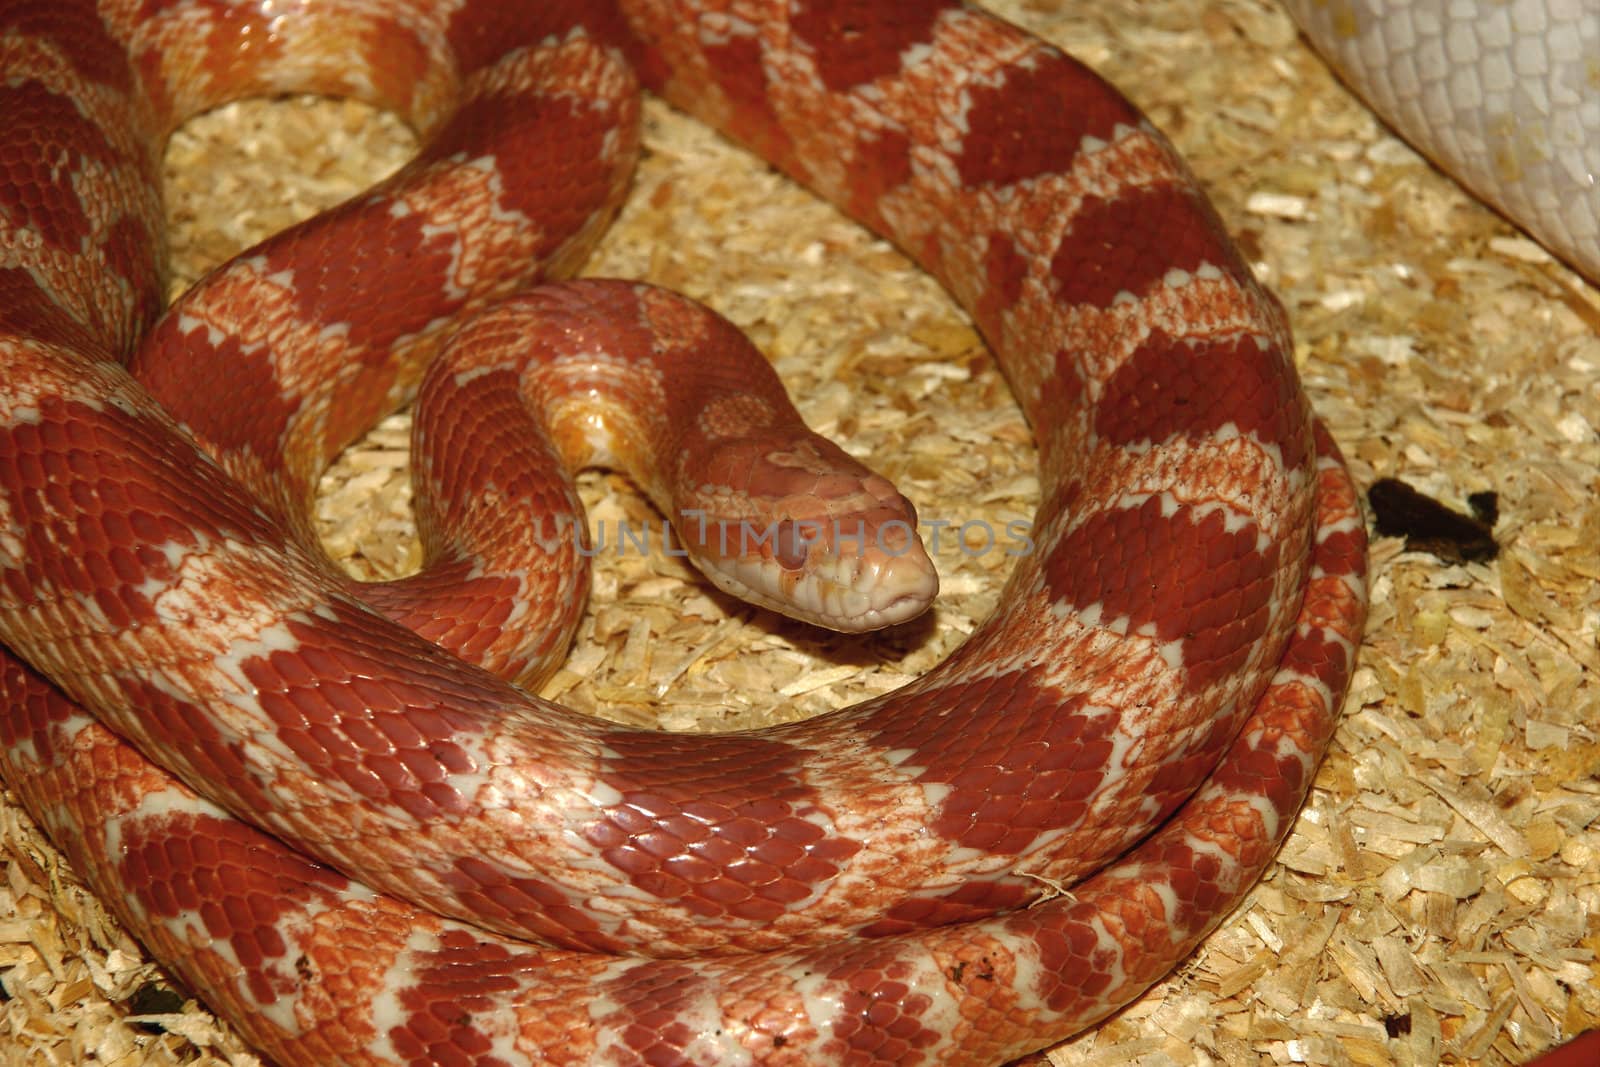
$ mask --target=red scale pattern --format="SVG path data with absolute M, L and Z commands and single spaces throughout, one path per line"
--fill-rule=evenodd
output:
M 477 1026 L 477 1016 L 489 1010 L 497 998 L 521 991 L 520 973 L 533 965 L 532 954 L 502 947 L 488 948 L 462 931 L 447 932 L 438 947 L 419 954 L 409 976 L 410 983 L 398 996 L 405 1022 L 389 1030 L 387 1037 L 394 1043 L 403 1063 L 444 1067 L 503 1067 L 505 1060 L 493 1055 L 493 1044 Z
M 0 268 L 0 324 L 10 331 L 63 343 L 76 350 L 118 349 L 155 317 L 160 299 L 155 267 L 145 252 L 154 238 L 154 220 L 159 214 L 159 196 L 153 189 L 154 155 L 128 160 L 100 125 L 107 116 L 88 113 L 37 79 L 18 78 L 0 86 L 0 113 L 8 117 L 0 132 L 0 214 L 29 232 L 28 243 L 42 245 L 34 255 L 60 254 L 71 263 L 54 292 L 40 288 L 41 272 L 8 265 Z M 141 187 L 119 190 L 91 204 L 82 195 L 120 167 L 132 166 L 147 180 Z M 107 51 L 101 75 L 123 92 L 126 65 L 119 51 Z M 59 24 L 47 17 L 48 30 L 67 37 L 81 28 L 69 12 Z M 132 326 L 124 329 L 119 319 L 130 310 L 136 315 Z
M 925 1050 L 938 1044 L 941 1035 L 925 1020 L 933 999 L 921 988 L 924 977 L 888 947 L 881 954 L 858 954 L 846 968 L 841 968 L 826 976 L 843 984 L 842 1009 L 843 1024 L 837 1028 L 832 1039 L 842 1047 L 841 1063 L 915 1063 Z
M 73 351 L 94 351 L 101 347 L 92 332 L 86 329 L 64 310 L 53 296 L 25 268 L 0 268 L 0 329 Z
M 1035 898 L 1036 882 L 1032 879 L 1019 879 L 1011 882 L 974 880 L 952 891 L 940 895 L 911 897 L 886 908 L 882 919 L 864 926 L 858 933 L 865 938 L 882 938 L 923 929 L 973 921 L 1024 906 Z
M 271 795 L 239 741 L 223 736 L 213 720 L 200 705 L 174 696 L 157 685 L 137 677 L 122 679 L 120 688 L 129 706 L 136 710 L 140 718 L 140 734 L 131 740 L 152 748 L 152 737 L 178 748 L 182 756 L 173 758 L 174 772 L 185 774 L 192 780 L 228 781 L 233 803 L 254 810 L 267 810 L 272 806 Z
M 1015 240 L 1008 233 L 992 232 L 985 236 L 984 266 L 988 287 L 978 305 L 974 316 L 987 335 L 999 333 L 1002 313 L 1016 305 L 1022 296 L 1024 282 L 1028 275 L 1030 261 L 1018 248 Z
M 597 988 L 596 993 L 617 1005 L 610 1020 L 615 1023 L 620 1044 L 641 1064 L 680 1064 L 688 1061 L 688 1050 L 702 1036 L 697 1028 L 687 1022 L 684 1009 L 693 1005 L 697 998 L 706 992 L 706 979 L 690 968 L 668 964 L 655 970 L 646 980 L 606 983 Z
M 163 352 L 164 359 L 147 361 L 138 369 L 141 380 L 154 396 L 194 390 L 214 378 L 217 366 L 227 366 L 230 386 L 238 395 L 252 397 L 252 402 L 241 410 L 192 413 L 185 428 L 225 451 L 252 451 L 256 442 L 276 440 L 291 417 L 301 408 L 296 399 L 280 390 L 276 371 L 260 353 L 247 355 L 238 336 L 211 337 L 203 326 L 185 331 L 178 316 L 166 316 L 149 335 L 143 350 Z
M 463 3 L 450 11 L 446 33 L 449 50 L 462 72 L 473 72 L 490 66 L 516 48 L 532 48 L 578 31 L 608 50 L 624 51 L 630 61 L 639 64 L 649 61 L 640 51 L 640 43 L 630 32 L 619 6 L 584 0 L 544 0 L 535 7 L 489 3 Z M 590 160 L 577 160 L 577 166 L 585 166 Z
M 1178 433 L 1199 441 L 1232 424 L 1240 434 L 1252 436 L 1261 447 L 1278 449 L 1288 470 L 1299 470 L 1308 456 L 1309 437 L 1299 416 L 1300 399 L 1280 374 L 1263 369 L 1263 349 L 1255 337 L 1237 337 L 1214 341 L 1183 341 L 1155 330 L 1104 385 L 1106 404 L 1096 416 L 1095 432 L 1110 444 L 1162 443 Z
M 285 231 L 241 260 L 204 280 L 148 335 L 130 366 L 156 399 L 184 412 L 186 425 L 238 476 L 252 478 L 260 467 L 276 472 L 283 458 L 300 485 L 289 499 L 302 500 L 325 456 L 342 448 L 376 421 L 416 377 L 437 345 L 414 345 L 425 330 L 528 279 L 564 269 L 576 234 L 611 215 L 620 176 L 604 141 L 629 127 L 633 104 L 597 108 L 547 93 L 527 97 L 485 75 L 419 157 L 378 189 Z M 497 248 L 495 238 L 464 232 L 457 218 L 397 206 L 429 199 L 447 202 L 462 172 L 473 173 L 485 145 L 493 145 L 499 212 L 513 212 L 538 222 L 531 241 Z M 306 323 L 338 323 L 342 333 L 319 354 L 291 355 Z M 242 299 L 256 277 L 290 278 L 288 303 Z M 242 387 L 214 403 L 196 403 L 194 398 L 208 396 L 216 365 L 227 365 Z M 502 268 L 486 279 L 452 277 L 471 248 Z M 286 387 L 285 366 L 307 363 L 295 377 L 296 387 Z M 185 329 L 185 321 L 198 321 L 224 333 L 214 345 L 205 326 Z M 337 379 L 337 403 L 326 385 L 320 393 L 307 383 Z M 262 496 L 282 495 L 254 485 Z
M 420 407 L 414 429 L 413 480 L 429 488 L 415 494 L 425 556 L 422 572 L 397 582 L 360 588 L 359 595 L 393 620 L 470 661 L 535 690 L 559 662 L 581 611 L 581 597 L 561 596 L 565 587 L 584 589 L 588 580 L 588 558 L 577 551 L 578 535 L 584 528 L 578 500 L 565 480 L 553 476 L 557 456 L 546 434 L 530 431 L 526 410 L 516 402 L 516 390 L 485 375 L 453 390 L 450 375 L 435 377 L 440 386 Z M 515 604 L 544 588 L 550 605 L 543 614 L 508 627 Z M 435 420 L 427 416 L 444 410 L 462 413 L 457 419 Z M 477 448 L 458 448 L 463 439 L 482 444 Z
M 182 447 L 158 420 L 120 418 L 118 409 L 52 397 L 39 401 L 40 420 L 0 427 L 0 489 L 29 549 L 22 566 L 2 572 L 8 599 L 19 605 L 40 603 L 40 598 L 68 594 L 93 600 L 111 628 L 120 629 L 154 620 L 153 605 L 144 589 L 169 584 L 174 573 L 161 545 L 195 548 L 203 539 L 262 536 L 263 529 L 218 500 L 219 508 L 207 512 L 174 514 L 164 490 L 176 485 L 203 492 L 212 469 L 194 466 Z M 47 563 L 42 547 L 51 541 L 74 544 L 76 554 Z
M 179 815 L 131 819 L 123 834 L 121 856 L 122 880 L 139 907 L 153 920 L 169 921 L 198 915 L 207 934 L 225 944 L 239 964 L 255 998 L 266 1005 L 292 992 L 298 983 L 293 960 L 278 924 L 312 899 L 347 888 L 348 881 L 339 874 L 286 851 L 270 857 L 265 865 L 253 850 L 256 834 L 234 820 Z
M 731 111 L 727 134 L 783 169 L 791 170 L 796 164 L 793 140 L 783 129 L 768 97 L 768 78 L 763 65 L 764 51 L 759 41 L 743 35 L 730 35 L 726 41 L 705 47 L 705 56 L 715 81 L 715 85 Z
M 623 952 L 629 944 L 605 933 L 596 920 L 568 890 L 549 881 L 535 878 L 510 876 L 497 866 L 469 857 L 459 858 L 444 876 L 445 883 L 453 889 L 465 912 L 482 923 L 514 928 L 525 924 L 531 926 L 540 940 L 553 945 L 602 952 Z
M 861 137 L 849 159 L 846 181 L 851 191 L 849 201 L 843 206 L 850 215 L 870 227 L 881 229 L 888 228 L 878 208 L 887 193 L 902 186 L 912 178 L 911 139 L 905 134 L 893 129 L 881 129 Z
M 1200 728 L 1198 740 L 1191 745 L 1183 758 L 1170 761 L 1160 766 L 1150 778 L 1144 790 L 1145 796 L 1155 806 L 1154 821 L 1161 824 L 1191 796 L 1198 784 L 1206 780 L 1237 733 L 1237 725 L 1245 713 L 1241 711 L 1234 714 L 1217 716 Z
M 124 94 L 132 92 L 132 82 L 123 44 L 113 37 L 103 22 L 92 9 L 81 5 L 24 3 L 11 0 L 4 8 L 4 22 L 10 32 L 19 39 L 33 39 L 50 44 L 52 54 L 62 57 L 84 83 L 100 85 Z M 19 123 L 15 128 L 19 131 L 27 128 Z M 14 118 L 21 117 L 7 111 Z
M 448 781 L 451 775 L 478 771 L 478 761 L 459 744 L 460 738 L 478 734 L 478 725 L 467 716 L 451 712 L 449 696 L 462 697 L 473 692 L 473 678 L 443 678 L 428 668 L 420 641 L 418 661 L 382 677 L 372 675 L 373 647 L 363 637 L 372 619 L 349 608 L 333 621 L 287 621 L 288 636 L 299 644 L 296 652 L 276 651 L 242 660 L 239 670 L 261 696 L 261 707 L 274 723 L 276 736 L 305 760 L 312 774 L 337 778 L 374 803 L 394 804 L 420 819 L 448 817 L 466 810 L 467 801 Z
M 421 573 L 375 590 L 362 590 L 370 605 L 417 635 L 493 672 L 536 688 L 543 666 L 559 651 L 553 647 L 568 630 L 559 611 L 552 623 L 527 633 L 508 626 L 521 593 L 521 584 L 514 576 L 503 574 L 472 575 L 479 560 L 464 554 L 446 558 L 440 555 L 431 556 Z
M 112 222 L 99 242 L 98 248 L 104 257 L 107 271 L 128 293 L 128 300 L 134 321 L 140 325 L 156 321 L 162 309 L 162 296 L 157 276 L 145 253 L 153 238 L 144 221 L 133 213 L 120 216 Z
M 35 80 L 0 88 L 0 108 L 9 118 L 0 135 L 0 206 L 52 248 L 71 254 L 83 250 L 90 231 L 90 215 L 85 205 L 70 201 L 76 192 L 72 180 L 82 174 L 87 160 L 105 168 L 114 165 L 117 157 L 99 129 L 67 100 Z M 43 139 L 38 133 L 49 131 Z
M 679 900 L 702 916 L 724 914 L 762 922 L 774 920 L 839 874 L 840 863 L 860 850 L 857 841 L 827 835 L 825 814 L 817 809 L 812 791 L 800 772 L 808 754 L 785 743 L 732 737 L 696 737 L 640 732 L 617 735 L 607 741 L 616 756 L 603 763 L 599 780 L 622 796 L 602 821 L 586 829 L 586 835 L 635 886 L 664 899 Z
M 448 277 L 457 242 L 450 233 L 428 232 L 431 219 L 415 214 L 386 218 L 379 241 L 361 239 L 362 231 L 372 229 L 369 217 L 389 209 L 389 199 L 380 195 L 372 201 L 355 201 L 314 218 L 273 249 L 274 256 L 260 270 L 268 276 L 280 270 L 293 271 L 297 321 L 348 324 L 349 354 L 377 364 L 387 354 L 380 348 L 415 331 L 418 307 L 437 306 L 445 315 L 459 311 L 463 299 L 439 294 L 439 279 Z M 404 264 L 405 270 L 381 269 L 384 262 Z M 351 396 L 360 397 L 371 392 L 356 385 Z M 276 438 L 265 438 L 263 444 L 276 444 Z M 361 210 L 371 204 L 379 211 Z
M 1282 486 L 1310 472 L 1306 408 L 1283 350 L 1201 345 L 1190 370 L 1202 412 L 1121 378 L 1134 363 L 1167 380 L 1189 341 L 1127 345 L 1176 315 L 1175 336 L 1209 338 L 1220 325 L 1285 343 L 1279 311 L 1253 284 L 1157 138 L 1142 132 L 1153 177 L 1123 172 L 1087 200 L 1074 186 L 1082 141 L 1140 121 L 1129 106 L 1083 68 L 1006 28 L 943 2 L 809 4 L 796 27 L 750 0 L 735 26 L 717 0 L 624 0 L 643 69 L 681 104 L 698 104 L 791 171 L 807 172 L 796 145 L 845 160 L 855 186 L 839 199 L 869 221 L 913 218 L 897 236 L 937 265 L 968 264 L 971 244 L 996 276 L 956 279 L 993 337 L 1033 337 L 1062 360 L 1055 382 L 1043 384 L 1028 351 L 998 350 L 1049 450 L 1095 423 L 1099 448 L 1148 441 L 1183 459 L 1232 422 L 1297 462 L 1255 476 L 1244 462 L 1189 501 L 1181 461 L 1173 482 L 1094 483 L 1109 502 L 1137 487 L 1179 500 L 1177 514 L 1089 502 L 1075 474 L 1049 489 L 1043 515 L 1064 534 L 1014 580 L 1020 599 L 945 668 L 900 696 L 828 721 L 750 737 L 670 738 L 591 725 L 532 753 L 541 786 L 622 801 L 587 816 L 558 811 L 594 851 L 570 866 L 541 852 L 502 867 L 499 837 L 436 871 L 490 923 L 594 947 L 622 947 L 573 902 L 606 886 L 602 859 L 633 892 L 609 902 L 617 928 L 683 914 L 695 925 L 801 926 L 794 903 L 827 895 L 880 829 L 942 846 L 885 870 L 877 940 L 692 961 L 624 961 L 509 945 L 381 895 L 341 891 L 342 877 L 279 886 L 286 872 L 317 868 L 275 840 L 219 818 L 10 659 L 0 661 L 4 731 L 48 739 L 0 751 L 0 770 L 129 922 L 147 897 L 176 921 L 141 927 L 153 947 L 280 1062 L 481 1061 L 508 1040 L 526 1057 L 683 1062 L 717 1041 L 741 1045 L 766 1063 L 1001 1062 L 1103 1017 L 1177 962 L 1253 883 L 1286 831 L 1332 727 L 1361 626 L 1363 560 L 1353 491 L 1328 439 L 1319 436 L 1313 582 L 1302 582 L 1306 503 Z M 131 696 L 151 714 L 119 721 L 152 751 L 232 779 L 257 818 L 292 831 L 355 810 L 359 826 L 411 811 L 429 819 L 413 831 L 478 847 L 486 821 L 464 789 L 519 766 L 521 735 L 493 732 L 496 717 L 542 725 L 557 715 L 389 627 L 325 580 L 238 488 L 193 454 L 133 388 L 84 360 L 8 340 L 17 371 L 0 388 L 1 628 L 7 643 L 108 714 Z M 1172 818 L 1132 853 L 1054 902 L 991 920 L 977 913 L 1019 902 L 1012 883 L 950 878 L 963 843 L 1026 853 L 1058 819 L 1077 820 L 1087 795 L 1137 778 L 1107 764 L 1109 730 L 1134 728 L 1151 672 L 1124 652 L 1085 666 L 1120 710 L 1103 715 L 1073 691 L 1056 651 L 1076 639 L 1055 612 L 1095 604 L 1183 646 L 1188 723 L 1157 716 L 1155 732 L 1188 739 L 1143 776 Z M 371 350 L 406 342 L 451 306 L 467 306 L 504 285 L 505 246 L 469 247 L 475 223 L 419 193 L 394 248 L 416 254 L 390 287 L 342 277 L 334 238 L 292 238 L 263 252 L 269 269 L 293 272 L 279 331 L 337 326 Z M 346 19 L 357 74 L 311 63 L 310 88 L 366 81 L 379 99 L 410 107 L 406 84 L 429 81 L 437 61 L 468 72 L 574 11 L 469 3 L 438 26 L 431 4 L 388 12 L 412 20 L 388 60 L 375 22 L 330 0 L 304 17 Z M 548 176 L 524 158 L 518 117 L 561 126 L 593 116 L 570 102 L 512 105 L 521 60 L 488 69 L 451 127 L 413 114 L 439 141 L 490 157 L 511 198 L 478 204 L 489 215 L 568 194 L 568 177 L 604 217 L 633 156 L 629 146 L 596 169 L 579 150 L 615 142 L 590 126 L 560 144 L 575 169 L 517 202 L 515 184 Z M 275 83 L 279 38 L 233 66 L 254 9 L 173 1 L 148 8 L 163 24 L 129 46 L 152 89 L 151 111 Z M 23 325 L 91 351 L 118 347 L 142 311 L 138 226 L 115 228 L 104 262 L 140 282 L 71 325 L 21 283 Z M 911 152 L 944 152 L 939 116 L 904 103 L 928 82 L 901 64 L 923 52 L 940 85 L 958 90 L 966 70 L 992 71 L 966 86 L 968 135 L 952 160 L 966 187 L 947 197 L 909 172 Z M 140 579 L 171 580 L 169 558 L 138 548 L 220 542 L 225 532 L 239 550 L 190 558 L 192 604 L 216 573 L 227 626 L 160 629 Z M 1124 220 L 1132 257 L 1106 274 L 1079 274 L 1059 243 L 1030 264 L 1008 239 L 1058 209 L 1073 246 Z M 198 710 L 216 657 L 229 666 L 242 675 L 273 743 L 251 755 Z M 109 655 L 79 605 L 100 596 L 129 642 L 149 630 L 165 689 L 118 665 L 92 678 L 69 661 Z M 284 441 L 281 428 L 304 416 L 282 407 L 244 448 L 314 467 L 367 402 L 341 398 L 327 441 Z M 1197 503 L 1209 492 L 1252 496 L 1285 526 L 1262 552 L 1254 525 L 1230 534 Z M 1024 306 L 1020 279 L 1049 267 L 1083 300 L 1135 292 L 1134 308 Z M 1091 353 L 1067 351 L 1079 323 L 1128 359 L 1101 394 L 1084 389 Z M 571 267 L 587 241 L 540 232 L 515 277 Z M 442 296 L 443 241 L 415 221 L 454 228 L 448 260 L 482 267 L 467 298 Z M 889 749 L 913 749 L 923 782 L 851 781 Z M 60 18 L 16 9 L 71 52 L 87 0 Z M 589 73 L 612 119 L 632 123 L 626 78 Z M 414 371 L 357 354 L 361 374 L 398 398 Z M 306 315 L 353 315 L 356 291 L 395 297 L 361 328 Z M 1190 258 L 1223 271 L 1202 290 L 1164 284 Z M 1239 368 L 1247 399 L 1204 388 L 1212 365 Z M 257 1008 L 268 995 L 294 1011 L 308 1032 L 287 1034 Z M 241 984 L 224 942 L 252 963 L 290 960 L 294 982 L 255 966 Z M 821 84 L 771 85 L 769 73 L 810 64 L 825 71 Z M 147 192 L 152 148 L 114 174 Z M 1192 800 L 1175 801 L 1230 737 L 1248 720 Z M 871 95 L 902 120 L 888 136 L 860 108 Z M 174 815 L 139 822 L 139 801 L 158 791 Z M 400 315 L 431 266 L 434 304 Z M 1055 193 L 1004 214 L 1035 177 Z M 34 397 L 39 390 L 114 398 L 103 406 Z M 556 65 L 592 48 L 555 32 Z M 195 67 L 214 80 L 195 90 L 163 79 Z M 557 208 L 552 227 L 592 228 L 580 211 Z M 130 867 L 107 850 L 119 832 L 137 844 Z M 1286 669 L 1259 700 L 1253 680 L 1281 659 Z M 338 790 L 371 803 L 301 807 Z M 938 898 L 917 895 L 928 877 L 962 886 Z M 378 239 L 352 207 L 350 242 Z M 256 761 L 287 744 L 306 765 Z M 609 5 L 581 5 L 612 32 L 618 22 Z M 1131 470 L 1147 450 L 1130 448 L 1105 466 Z M 60 653 L 35 627 L 60 616 Z M 459 647 L 497 646 L 452 626 Z M 191 915 L 219 942 L 183 933 Z M 96 232 L 63 216 L 52 232 Z M 306 847 L 340 847 L 300 832 Z M 85 56 L 108 38 L 85 34 Z
M 901 70 L 901 55 L 932 38 L 934 25 L 943 14 L 959 9 L 959 5 L 951 3 L 864 2 L 860 0 L 814 0 L 794 15 L 789 24 L 793 47 L 811 58 L 816 71 L 828 91 L 839 95 L 882 78 L 897 76 Z
M 1121 291 L 1142 296 L 1161 286 L 1169 272 L 1194 270 L 1206 263 L 1236 278 L 1249 274 L 1205 199 L 1189 186 L 1162 184 L 1128 191 L 1114 198 L 1088 196 L 1072 217 L 1071 238 L 1060 246 L 1050 265 L 1059 299 L 1070 305 L 1109 307 Z M 1197 216 L 1206 220 L 1207 225 L 1194 225 Z
M 7 650 L 0 646 L 0 695 L 7 697 L 8 713 L 0 717 L 0 745 L 7 750 L 20 745 L 32 745 L 43 765 L 54 766 L 64 759 L 57 746 L 58 735 L 67 722 L 79 714 L 79 710 L 52 685 L 35 673 Z
M 1009 70 L 1002 84 L 970 86 L 971 104 L 964 121 L 968 131 L 956 161 L 964 185 L 969 188 L 1014 186 L 1026 180 L 1060 175 L 1069 171 L 1086 137 L 1110 141 L 1118 124 L 1133 125 L 1142 120 L 1138 112 L 1083 65 L 1059 53 L 1031 55 L 1032 65 Z M 1040 102 L 1070 100 L 1082 106 L 1056 106 Z M 1142 253 L 1157 263 L 1165 260 Z
M 1127 617 L 1130 632 L 1152 627 L 1159 642 L 1183 641 L 1183 667 L 1197 690 L 1240 668 L 1265 632 L 1272 613 L 1278 549 L 1275 541 L 1260 551 L 1261 530 L 1248 521 L 1229 531 L 1222 513 L 1179 502 L 1171 515 L 1162 514 L 1167 502 L 1153 496 L 1138 506 L 1099 512 L 1073 528 L 1050 549 L 1043 567 L 1050 586 L 1065 603 L 1081 608 L 1099 605 L 1107 621 Z
M 959 846 L 1005 855 L 1019 855 L 1041 832 L 1079 826 L 1088 813 L 1088 804 L 1101 789 L 1118 715 L 1103 708 L 1084 715 L 1088 702 L 1081 694 L 1065 695 L 1048 683 L 1048 668 L 1032 667 L 942 688 L 928 694 L 921 721 L 893 721 L 873 736 L 874 745 L 909 751 L 905 763 L 922 769 L 916 781 L 954 787 L 930 829 Z M 987 708 L 981 732 L 951 728 L 951 716 L 959 709 Z

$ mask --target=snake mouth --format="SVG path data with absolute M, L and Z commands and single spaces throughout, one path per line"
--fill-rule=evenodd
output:
M 936 569 L 918 543 L 916 554 L 909 553 L 888 558 L 878 567 L 869 593 L 870 605 L 856 617 L 862 624 L 855 629 L 862 631 L 881 629 L 909 621 L 921 615 L 929 609 L 939 590 L 939 579 Z
M 774 560 L 755 554 L 740 557 L 700 558 L 691 553 L 702 572 L 723 592 L 788 617 L 842 633 L 866 633 L 904 623 L 926 612 L 939 591 L 939 575 L 919 538 L 899 552 L 835 552 L 831 548 L 814 546 L 804 569 L 783 568 Z

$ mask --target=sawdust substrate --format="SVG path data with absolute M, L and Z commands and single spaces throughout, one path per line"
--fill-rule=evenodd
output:
M 1373 543 L 1372 620 L 1340 732 L 1278 866 L 1190 961 L 1113 1020 L 1054 1051 L 1057 1064 L 1514 1064 L 1600 1021 L 1600 650 L 1600 295 L 1395 140 L 1340 87 L 1268 0 L 1120 3 L 1061 5 L 1038 1 L 993 5 L 1107 73 L 1180 144 L 1256 268 L 1292 311 L 1306 385 L 1363 484 L 1394 475 L 1457 507 L 1474 491 L 1499 492 L 1501 557 L 1492 564 L 1449 565 L 1388 538 Z M 692 122 L 654 103 L 648 110 L 648 154 L 625 213 L 588 272 L 650 279 L 706 300 L 749 331 L 776 364 L 810 422 L 898 481 L 926 517 L 990 524 L 1028 518 L 1038 494 L 1029 433 L 976 334 L 940 290 L 886 245 Z M 570 661 L 543 692 L 586 712 L 678 730 L 744 727 L 818 713 L 890 690 L 944 658 L 992 608 L 1010 560 L 971 526 L 969 543 L 948 536 L 937 555 L 945 590 L 935 618 L 871 640 L 834 638 L 782 623 L 724 599 L 672 557 L 602 551 L 588 615 Z M 0 888 L 0 1062 L 8 1064 L 255 1064 L 239 1039 L 198 1005 L 149 996 L 173 983 L 101 910 L 7 797 Z M 346 197 L 405 159 L 411 141 L 399 123 L 355 104 L 297 99 L 230 106 L 189 124 L 171 144 L 168 192 L 176 235 L 176 293 L 206 267 L 301 216 Z M 406 419 L 390 418 L 330 474 L 320 512 L 329 549 L 363 576 L 398 574 L 414 563 L 404 477 Z M 596 473 L 583 481 L 593 523 L 660 521 L 620 478 Z

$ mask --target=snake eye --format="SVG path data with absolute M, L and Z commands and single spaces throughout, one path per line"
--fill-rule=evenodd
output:
M 778 523 L 776 535 L 773 542 L 773 558 L 783 569 L 792 571 L 802 569 L 807 562 L 810 544 L 815 540 L 816 524 L 787 519 Z

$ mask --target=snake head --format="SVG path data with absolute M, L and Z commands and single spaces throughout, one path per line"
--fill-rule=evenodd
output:
M 837 445 L 808 433 L 805 438 L 777 443 L 757 437 L 721 442 L 714 465 L 721 476 L 700 485 L 695 506 L 679 507 L 676 529 L 691 559 L 722 591 L 788 616 L 841 632 L 866 632 L 908 621 L 927 610 L 938 590 L 938 574 L 919 537 L 916 509 L 890 482 L 847 455 Z

